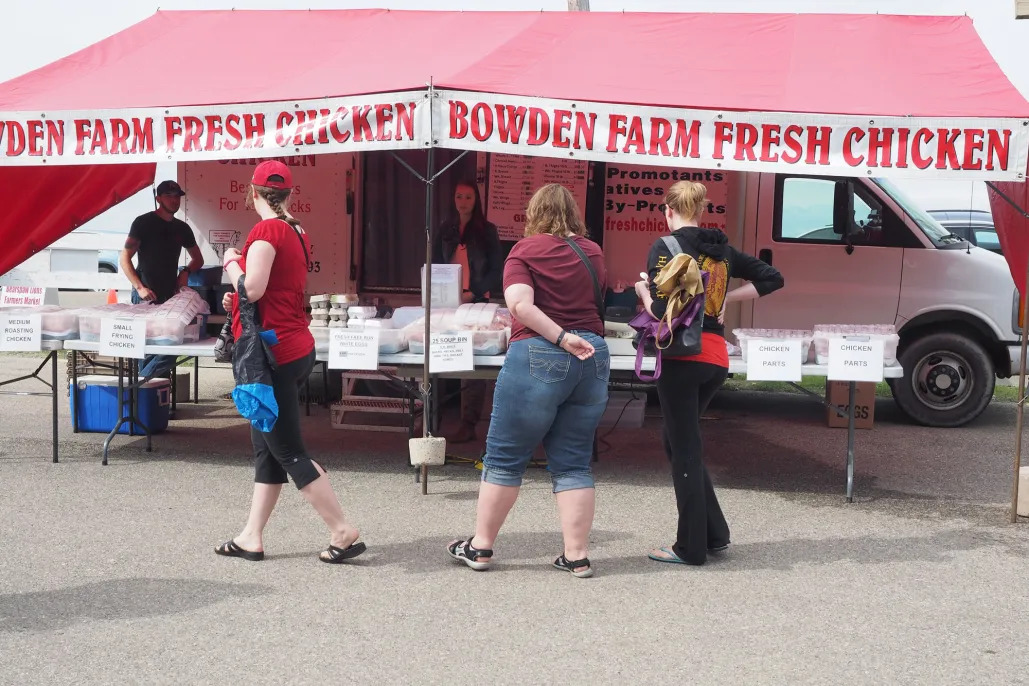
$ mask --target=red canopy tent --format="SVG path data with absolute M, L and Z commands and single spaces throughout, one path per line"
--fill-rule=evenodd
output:
M 101 160 L 91 145 L 78 157 L 48 157 L 49 149 L 32 152 L 34 116 L 41 132 L 63 114 L 88 120 L 118 115 L 128 118 L 143 109 L 198 108 L 249 103 L 271 103 L 424 90 L 430 81 L 439 88 L 524 97 L 559 98 L 628 105 L 723 111 L 921 117 L 946 127 L 959 118 L 1018 118 L 1029 116 L 1029 104 L 1010 84 L 978 37 L 968 17 L 860 15 L 477 12 L 367 11 L 165 11 L 64 59 L 0 85 L 0 201 L 7 210 L 0 218 L 1 274 L 154 179 L 153 161 L 182 158 L 179 150 Z M 271 156 L 275 152 L 253 151 L 244 156 Z

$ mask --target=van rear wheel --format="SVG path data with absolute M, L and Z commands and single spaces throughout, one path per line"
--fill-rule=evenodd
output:
M 917 423 L 934 427 L 956 427 L 964 425 L 980 415 L 992 399 L 996 381 L 994 365 L 985 349 L 975 340 L 959 334 L 939 332 L 927 335 L 910 342 L 901 352 L 899 360 L 904 369 L 904 377 L 890 382 L 894 398 L 901 410 Z

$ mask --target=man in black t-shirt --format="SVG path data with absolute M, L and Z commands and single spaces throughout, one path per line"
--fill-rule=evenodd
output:
M 168 180 L 160 183 L 155 190 L 156 210 L 137 217 L 133 222 L 120 259 L 121 270 L 134 286 L 133 302 L 149 301 L 160 304 L 168 300 L 181 288 L 187 286 L 189 274 L 198 271 L 204 264 L 203 256 L 189 225 L 173 216 L 181 205 L 181 197 L 185 194 L 175 181 Z M 188 266 L 179 270 L 178 263 L 182 248 L 187 250 L 191 260 Z M 138 254 L 138 268 L 133 266 L 132 257 Z

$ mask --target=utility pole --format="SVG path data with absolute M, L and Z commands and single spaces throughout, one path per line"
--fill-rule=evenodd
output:
M 583 11 L 590 12 L 589 0 L 567 0 L 568 11 Z

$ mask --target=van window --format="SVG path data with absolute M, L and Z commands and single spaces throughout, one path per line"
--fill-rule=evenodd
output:
M 980 247 L 989 250 L 1000 251 L 1000 244 L 998 234 L 993 230 L 975 230 L 975 244 Z
M 781 242 L 814 243 L 841 245 L 847 244 L 886 247 L 918 247 L 909 231 L 892 212 L 885 208 L 872 191 L 859 183 L 852 184 L 853 211 L 849 227 L 835 226 L 834 219 L 837 179 L 827 178 L 799 177 L 780 175 L 777 179 L 775 225 L 773 229 L 774 240 Z M 849 242 L 844 232 L 849 232 Z

